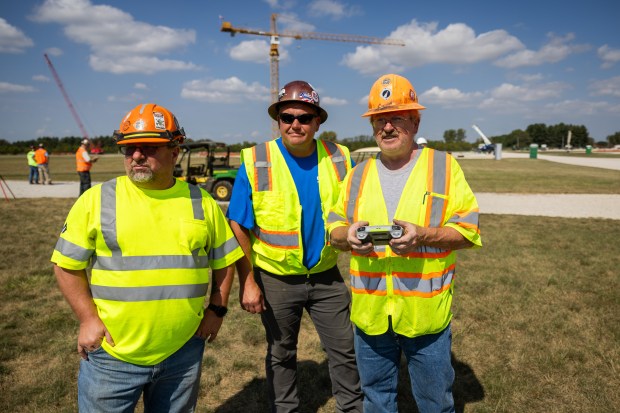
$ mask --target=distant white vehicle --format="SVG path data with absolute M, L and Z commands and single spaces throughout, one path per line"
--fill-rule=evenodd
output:
M 371 158 L 376 158 L 380 151 L 380 147 L 367 147 L 365 148 L 357 149 L 351 153 L 351 157 L 354 162 L 358 164 L 366 159 Z

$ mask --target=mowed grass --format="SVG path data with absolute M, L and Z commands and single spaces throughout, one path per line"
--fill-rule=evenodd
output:
M 598 219 L 573 219 L 485 215 L 481 219 L 484 246 L 480 251 L 459 251 L 455 291 L 453 329 L 453 363 L 457 373 L 454 391 L 458 412 L 570 412 L 613 413 L 620 408 L 618 361 L 620 357 L 620 291 L 618 281 L 620 262 L 620 226 L 617 221 Z M 77 412 L 76 380 L 79 357 L 76 353 L 77 321 L 57 288 L 49 259 L 65 217 L 74 199 L 19 199 L 0 202 L 0 395 L 0 412 Z M 238 284 L 235 280 L 228 316 L 216 341 L 208 345 L 205 353 L 198 412 L 239 413 L 266 412 L 264 361 L 265 343 L 260 317 L 243 312 L 238 305 Z M 324 352 L 308 318 L 304 317 L 298 356 L 302 412 L 335 412 Z M 407 375 L 403 370 L 399 397 L 401 412 L 416 412 L 408 387 Z M 341 254 L 339 264 L 344 275 L 348 270 L 348 254 Z
M 490 159 L 458 159 L 474 192 L 529 193 L 611 194 L 620 194 L 620 171 L 562 164 L 538 159 L 507 158 L 497 161 Z M 118 154 L 104 154 L 91 169 L 92 182 L 102 182 L 125 173 L 122 156 Z M 0 175 L 7 180 L 28 180 L 28 171 L 25 156 L 0 155 Z M 50 162 L 50 168 L 53 181 L 78 181 L 78 176 L 75 170 L 75 159 L 73 155 L 53 155 Z M 231 162 L 238 162 L 238 158 L 231 158 Z

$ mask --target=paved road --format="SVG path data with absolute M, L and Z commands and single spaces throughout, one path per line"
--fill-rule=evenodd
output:
M 518 194 L 476 193 L 481 212 L 491 214 L 507 214 L 581 218 L 585 217 L 606 218 L 620 220 L 620 195 L 556 194 Z M 4 198 L 12 198 L 12 194 L 18 198 L 51 197 L 77 197 L 79 193 L 79 182 L 57 182 L 52 185 L 30 185 L 25 181 L 7 181 L 1 186 Z M 583 166 L 620 170 L 620 158 L 602 158 L 570 157 L 547 155 L 539 155 L 540 159 Z M 489 158 L 490 162 L 495 160 L 491 155 L 483 155 L 467 152 L 452 154 L 460 158 Z M 518 154 L 507 152 L 502 157 L 529 157 L 529 154 Z

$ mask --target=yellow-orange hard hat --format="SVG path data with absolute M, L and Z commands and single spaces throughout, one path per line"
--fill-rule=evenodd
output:
M 419 104 L 415 90 L 409 81 L 405 78 L 399 75 L 393 74 L 387 74 L 380 77 L 373 85 L 370 91 L 368 99 L 368 111 L 361 116 L 366 117 L 381 113 L 408 110 L 422 110 L 426 108 Z
M 176 118 L 170 111 L 163 107 L 152 103 L 138 105 L 129 112 L 126 115 L 121 122 L 118 130 L 114 131 L 114 135 L 117 145 L 124 145 L 140 143 L 182 143 L 185 138 L 185 131 L 180 127 Z

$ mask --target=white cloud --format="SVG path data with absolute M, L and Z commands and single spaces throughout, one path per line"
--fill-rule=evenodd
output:
M 243 41 L 230 49 L 229 56 L 233 59 L 239 61 L 247 61 L 257 63 L 265 64 L 269 63 L 269 52 L 270 48 L 269 43 L 265 40 L 251 40 L 247 41 Z
M 110 102 L 133 102 L 140 101 L 144 100 L 144 97 L 138 93 L 132 92 L 127 95 L 123 96 L 117 96 L 111 95 L 106 98 Z
M 491 91 L 491 96 L 496 99 L 505 101 L 509 100 L 526 102 L 543 100 L 552 98 L 553 99 L 558 98 L 564 90 L 570 86 L 560 82 L 551 82 L 544 84 L 537 84 L 536 86 L 526 85 L 516 85 L 508 83 L 503 84 Z
M 597 50 L 599 58 L 603 61 L 602 68 L 607 69 L 613 66 L 616 62 L 620 61 L 620 49 L 614 49 L 610 48 L 606 43 Z
M 147 85 L 143 83 L 139 82 L 138 82 L 134 84 L 134 88 L 137 89 L 143 90 L 147 90 L 149 89 Z
M 309 15 L 319 17 L 327 16 L 331 17 L 335 20 L 345 17 L 356 15 L 361 13 L 359 6 L 352 6 L 340 1 L 332 0 L 315 0 L 310 3 L 308 7 L 309 9 Z
M 326 105 L 338 106 L 342 106 L 348 104 L 348 101 L 345 99 L 335 98 L 327 96 L 321 98 L 321 105 L 328 104 Z
M 63 53 L 63 51 L 59 48 L 55 47 L 51 47 L 51 48 L 46 49 L 46 53 L 49 55 L 57 57 L 62 55 Z
M 31 93 L 37 91 L 33 86 L 22 85 L 5 82 L 0 82 L 0 93 Z
M 170 59 L 163 59 L 159 56 L 173 53 L 196 41 L 195 30 L 175 29 L 164 26 L 157 26 L 135 20 L 131 15 L 117 8 L 106 5 L 94 5 L 88 0 L 47 0 L 37 8 L 32 18 L 36 21 L 46 23 L 56 23 L 64 26 L 64 33 L 68 38 L 77 43 L 88 45 L 91 49 L 90 64 L 94 70 L 119 74 L 126 73 L 153 73 L 161 71 L 197 69 L 193 63 Z
M 237 103 L 250 100 L 251 101 L 270 102 L 270 94 L 269 89 L 257 82 L 249 84 L 234 76 L 226 79 L 217 79 L 208 81 L 202 80 L 195 80 L 184 83 L 181 93 L 182 98 L 207 102 L 228 103 Z
M 582 45 L 570 44 L 569 42 L 574 39 L 574 34 L 569 34 L 563 37 L 558 37 L 553 35 L 549 35 L 550 41 L 537 51 L 529 50 L 522 50 L 510 55 L 497 60 L 493 63 L 499 67 L 510 68 L 514 68 L 528 66 L 538 66 L 547 63 L 556 63 L 566 58 L 572 54 L 582 52 L 589 47 Z
M 466 93 L 459 90 L 460 89 L 452 88 L 445 89 L 435 86 L 420 95 L 419 100 L 420 104 L 424 105 L 431 104 L 438 105 L 449 108 L 454 107 L 460 107 L 475 106 L 483 94 L 479 92 Z
M 591 94 L 597 96 L 609 96 L 620 97 L 620 76 L 616 76 L 608 79 L 596 81 L 592 82 L 589 87 L 592 92 Z
M 23 53 L 25 48 L 34 46 L 34 42 L 19 29 L 8 23 L 5 19 L 0 17 L 0 53 Z
M 419 23 L 414 19 L 408 24 L 400 26 L 390 34 L 387 38 L 402 40 L 407 46 L 358 46 L 355 52 L 346 55 L 342 62 L 347 66 L 364 74 L 374 74 L 389 71 L 401 71 L 405 68 L 412 68 L 434 63 L 463 64 L 469 64 L 486 60 L 495 59 L 510 52 L 524 48 L 523 44 L 515 37 L 503 30 L 494 30 L 476 35 L 472 28 L 462 23 L 451 24 L 439 31 L 437 22 L 425 23 Z
M 569 115 L 574 116 L 575 114 L 586 115 L 593 115 L 602 112 L 614 112 L 615 107 L 606 102 L 595 102 L 580 100 L 565 100 L 559 102 L 549 103 L 544 106 L 544 110 L 546 114 L 563 115 Z
M 35 75 L 31 77 L 34 81 L 43 82 L 49 82 L 50 80 L 50 78 L 44 75 Z

